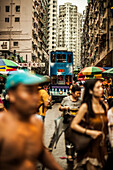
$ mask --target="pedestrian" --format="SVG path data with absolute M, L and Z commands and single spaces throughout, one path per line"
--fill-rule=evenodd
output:
M 77 131 L 80 133 L 89 135 L 92 139 L 92 141 L 86 149 L 80 152 L 78 152 L 77 157 L 77 161 L 75 165 L 74 169 L 79 170 L 102 170 L 104 166 L 108 156 L 106 142 L 107 130 L 107 122 L 108 124 L 107 117 L 107 111 L 108 107 L 106 103 L 102 102 L 100 99 L 103 94 L 103 92 L 102 81 L 98 79 L 93 79 L 91 80 L 87 80 L 87 82 L 85 84 L 85 91 L 82 104 L 79 110 L 77 115 L 73 120 L 71 126 L 72 129 Z M 87 123 L 88 123 L 90 128 L 84 128 L 81 126 L 80 125 L 81 120 L 85 119 Z
M 81 104 L 81 100 L 79 98 L 81 94 L 81 88 L 77 85 L 72 85 L 71 88 L 71 92 L 70 96 L 68 96 L 64 98 L 63 99 L 60 106 L 59 105 L 59 110 L 62 111 L 63 111 L 64 123 L 65 124 L 66 124 L 68 128 L 70 122 L 76 115 L 79 108 Z M 74 155 L 74 146 L 69 142 L 65 139 L 66 150 L 67 158 L 67 162 L 69 163 L 73 163 Z M 71 150 L 71 154 L 69 153 L 70 151 L 68 150 Z M 72 151 L 71 149 L 72 147 Z M 66 132 L 65 133 L 66 135 Z M 65 137 L 66 139 L 66 136 Z
M 48 86 L 49 84 L 48 83 L 44 83 L 43 85 L 38 87 L 38 94 L 40 97 L 40 99 L 38 103 L 38 109 L 36 110 L 38 110 L 37 114 L 41 116 L 44 123 L 45 120 L 46 112 L 49 105 L 52 99 L 52 98 L 53 97 L 49 96 L 48 91 Z
M 2 129 L 2 131 L 0 131 L 0 143 L 1 141 L 0 150 L 0 169 L 3 170 L 9 169 L 12 170 L 16 170 L 20 169 L 25 170 L 35 170 L 37 161 L 38 160 L 48 168 L 53 170 L 54 169 L 58 170 L 62 169 L 57 163 L 44 145 L 43 142 L 43 134 L 44 136 L 43 128 L 44 130 L 43 124 L 40 120 L 36 118 L 35 114 L 37 109 L 38 98 L 37 91 L 37 85 L 45 81 L 46 80 L 42 77 L 39 78 L 37 75 L 32 74 L 28 72 L 18 72 L 8 77 L 7 81 L 5 86 L 9 96 L 9 108 L 6 112 L 2 112 L 0 116 L 0 129 Z

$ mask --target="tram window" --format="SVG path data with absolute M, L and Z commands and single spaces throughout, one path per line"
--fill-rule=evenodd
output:
M 65 84 L 64 77 L 65 76 L 62 75 L 58 76 L 58 84 Z
M 55 75 L 56 76 L 51 76 L 51 84 L 55 85 L 56 83 L 57 85 L 57 76 Z
M 51 57 L 51 62 L 55 62 L 55 54 L 52 54 Z
M 68 62 L 68 63 L 72 63 L 72 55 L 70 54 L 68 54 L 68 60 L 67 58 Z
M 59 63 L 66 62 L 66 55 L 64 54 L 57 54 L 57 62 Z

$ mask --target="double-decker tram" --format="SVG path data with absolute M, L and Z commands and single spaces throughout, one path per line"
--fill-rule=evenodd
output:
M 54 99 L 58 101 L 61 101 L 63 97 L 67 96 L 68 91 L 69 93 L 69 88 L 72 83 L 73 79 L 73 53 L 68 51 L 52 51 L 50 54 L 50 74 L 51 82 L 50 93 L 52 94 L 53 98 Z

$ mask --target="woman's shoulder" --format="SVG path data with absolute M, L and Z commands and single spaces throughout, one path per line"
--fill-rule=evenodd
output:
M 85 111 L 89 110 L 88 109 L 88 107 L 87 103 L 82 103 L 80 108 Z

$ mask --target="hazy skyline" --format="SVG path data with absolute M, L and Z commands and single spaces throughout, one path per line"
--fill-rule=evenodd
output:
M 85 10 L 85 6 L 87 6 L 87 0 L 60 0 L 56 1 L 58 2 L 58 10 L 59 10 L 59 5 L 64 5 L 64 3 L 68 2 L 72 3 L 72 4 L 77 6 L 78 7 L 78 11 L 79 13 L 83 13 L 83 10 Z M 59 12 L 59 11 L 58 11 L 58 12 Z

